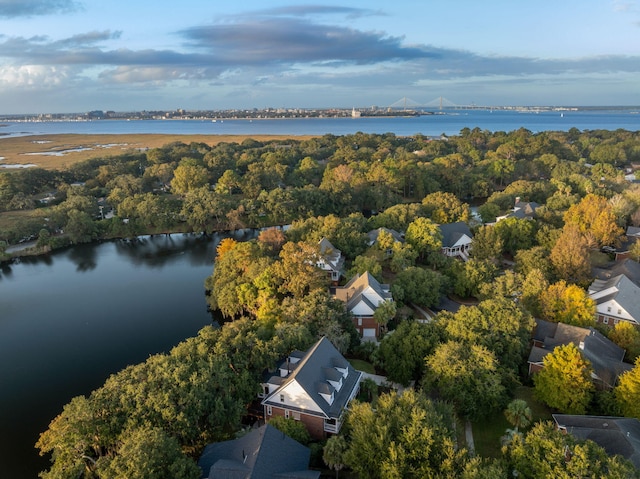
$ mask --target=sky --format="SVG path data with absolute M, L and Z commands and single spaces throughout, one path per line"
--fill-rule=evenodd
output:
M 405 103 L 409 105 L 437 105 L 441 96 L 446 105 L 640 105 L 640 0 L 350 0 L 348 7 L 335 1 L 209 0 L 0 0 L 0 114 L 83 112 L 93 110 L 199 110 L 265 108 L 385 107 Z

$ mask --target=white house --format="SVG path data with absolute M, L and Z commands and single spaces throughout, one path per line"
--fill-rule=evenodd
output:
M 439 228 L 442 235 L 442 253 L 448 256 L 453 257 L 457 256 L 466 261 L 470 250 L 473 239 L 473 236 L 468 225 L 464 222 L 452 223 L 439 225 Z
M 597 316 L 597 321 L 612 327 L 620 321 L 627 321 L 640 326 L 640 287 L 624 274 L 620 274 L 607 279 L 596 279 L 591 285 L 588 290 L 589 296 L 596 302 Z

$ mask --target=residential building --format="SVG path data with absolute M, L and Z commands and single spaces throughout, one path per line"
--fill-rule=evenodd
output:
M 464 222 L 452 223 L 439 225 L 439 228 L 442 235 L 442 253 L 450 257 L 459 257 L 466 261 L 470 250 L 473 239 L 473 236 L 468 225 Z
M 619 274 L 608 279 L 596 279 L 589 287 L 588 291 L 589 295 L 596 303 L 596 318 L 598 322 L 612 326 L 616 324 L 620 321 L 627 321 L 635 325 L 640 325 L 640 286 L 631 280 L 624 274 Z
M 344 302 L 349 313 L 352 315 L 355 327 L 363 338 L 375 338 L 380 336 L 380 326 L 374 318 L 374 314 L 377 308 L 384 302 L 388 302 L 393 301 L 389 285 L 380 283 L 368 272 L 361 274 L 356 274 L 345 286 L 335 288 L 334 297 Z
M 536 211 L 541 205 L 535 202 L 523 202 L 520 197 L 516 197 L 515 200 L 513 209 L 507 214 L 496 218 L 496 223 L 504 219 L 514 217 L 520 219 L 533 219 L 537 216 Z
M 198 464 L 202 471 L 201 479 L 272 479 L 276 478 L 299 479 L 318 479 L 321 471 L 313 471 L 308 469 L 311 450 L 278 430 L 267 424 L 251 431 L 245 435 L 237 439 L 207 445 L 199 460 Z
M 314 439 L 324 439 L 330 434 L 336 434 L 340 431 L 348 405 L 358 394 L 362 373 L 354 369 L 327 338 L 323 337 L 303 354 L 296 352 L 281 362 L 274 373 L 267 375 L 262 385 L 264 398 L 261 403 L 264 409 L 264 417 L 267 422 L 273 417 L 280 416 L 301 421 Z
M 640 468 L 640 421 L 635 418 L 600 416 L 590 416 L 555 414 L 552 416 L 558 429 L 575 437 L 580 440 L 591 440 L 600 446 L 611 456 L 619 455 L 632 462 L 636 468 Z
M 340 250 L 334 247 L 327 238 L 322 238 L 319 242 L 319 250 L 320 256 L 316 264 L 320 268 L 327 272 L 333 282 L 339 281 L 344 271 L 344 258 Z
M 395 230 L 382 227 L 377 229 L 369 231 L 367 234 L 367 240 L 368 246 L 372 246 L 378 242 L 379 235 L 384 232 L 391 236 L 394 243 L 403 244 L 406 242 L 402 234 Z M 386 256 L 389 257 L 393 255 L 393 250 L 388 247 L 385 251 Z
M 532 338 L 533 344 L 528 360 L 529 366 L 529 375 L 534 374 L 543 368 L 543 361 L 545 356 L 561 345 L 574 344 L 591 364 L 593 368 L 592 378 L 596 386 L 602 389 L 612 389 L 616 384 L 619 376 L 632 368 L 632 365 L 623 362 L 625 351 L 593 328 L 583 328 L 562 323 L 555 323 L 536 319 L 536 325 L 534 329 Z

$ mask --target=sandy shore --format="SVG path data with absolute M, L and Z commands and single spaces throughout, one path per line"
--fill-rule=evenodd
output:
M 222 142 L 239 143 L 248 138 L 264 141 L 289 139 L 304 140 L 314 136 L 242 135 L 177 135 L 155 134 L 60 134 L 58 135 L 42 135 L 15 137 L 0 137 L 0 165 L 34 165 L 47 169 L 63 169 L 77 162 L 86 160 L 91 158 L 117 156 L 128 151 L 137 151 L 160 147 L 173 142 L 181 142 L 185 143 L 198 142 L 207 144 L 212 146 Z

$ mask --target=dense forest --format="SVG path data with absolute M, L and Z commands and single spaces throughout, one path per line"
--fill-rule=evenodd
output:
M 608 249 L 617 247 L 628 225 L 640 226 L 640 187 L 624 178 L 640 161 L 640 136 L 626 131 L 580 131 L 532 133 L 523 129 L 507 133 L 464 129 L 458 136 L 438 139 L 361 134 L 262 143 L 248 138 L 240 144 L 179 144 L 76 164 L 63 171 L 34 169 L 0 172 L 0 211 L 23 213 L 1 232 L 4 247 L 29 238 L 37 239 L 34 254 L 78 242 L 180 231 L 202 233 L 243 228 L 265 228 L 255 240 L 240 242 L 228 238 L 218 245 L 215 271 L 206 281 L 208 306 L 226 318 L 221 328 L 208 327 L 166 353 L 112 375 L 96 392 L 74 398 L 41 436 L 36 447 L 53 459 L 43 478 L 135 478 L 142 477 L 197 478 L 201 474 L 195 462 L 206 443 L 231 438 L 241 430 L 248 405 L 256 398 L 262 372 L 292 350 L 304 350 L 323 335 L 348 357 L 366 361 L 393 382 L 414 387 L 400 394 L 364 384 L 359 401 L 351 407 L 344 430 L 324 443 L 310 442 L 293 419 L 277 425 L 312 448 L 313 466 L 364 478 L 462 477 L 469 478 L 546 477 L 638 477 L 632 465 L 618 457 L 611 458 L 594 443 L 575 440 L 532 416 L 531 404 L 516 397 L 521 386 L 534 391 L 533 400 L 549 410 L 575 414 L 621 415 L 640 418 L 640 361 L 612 391 L 595 389 L 590 379 L 592 365 L 570 346 L 550 355 L 548 372 L 529 378 L 525 367 L 535 318 L 597 328 L 626 350 L 630 364 L 640 355 L 640 331 L 624 321 L 609 329 L 595 324 L 595 304 L 584 289 L 592 281 L 592 268 L 609 262 Z M 326 238 L 347 257 L 346 279 L 366 271 L 391 286 L 395 304 L 375 317 L 386 332 L 378 343 L 362 343 L 343 304 L 329 295 L 329 278 L 316 265 L 319 239 Z M 495 439 L 497 454 L 468 451 L 456 425 L 490 421 L 503 415 L 513 427 Z M 471 258 L 466 262 L 442 256 L 439 224 L 466 221 L 475 232 Z M 534 218 L 495 219 L 511 211 L 517 198 L 539 204 Z M 370 246 L 366 232 L 382 227 L 404 232 L 404 244 L 384 235 Z M 438 311 L 443 297 L 465 303 L 458 311 Z M 431 322 L 417 322 L 415 306 L 438 312 Z M 290 224 L 286 231 L 265 227 Z

